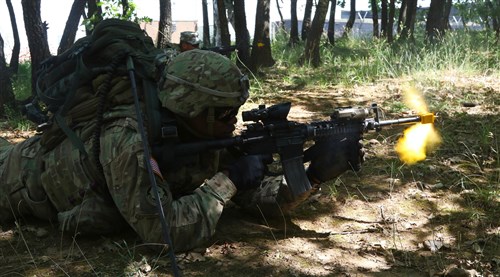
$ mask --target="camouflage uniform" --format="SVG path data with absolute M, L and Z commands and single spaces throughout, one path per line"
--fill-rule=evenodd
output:
M 198 33 L 197 32 L 185 31 L 180 33 L 180 42 L 184 42 L 188 43 L 192 45 L 197 45 L 201 42 L 198 37 Z
M 61 230 L 82 233 L 103 234 L 122 230 L 128 223 L 145 242 L 162 242 L 161 227 L 149 178 L 144 165 L 144 152 L 132 104 L 113 107 L 105 113 L 100 142 L 100 162 L 103 170 L 101 174 L 98 165 L 76 148 L 67 137 L 53 149 L 46 151 L 40 142 L 42 138 L 39 134 L 13 146 L 0 138 L 0 220 L 5 221 L 20 215 L 33 215 L 39 218 L 59 222 Z M 176 251 L 188 250 L 204 244 L 213 234 L 225 204 L 237 193 L 236 188 L 229 178 L 219 172 L 221 150 L 204 152 L 191 158 L 189 162 L 172 171 L 155 171 L 162 204 Z M 188 58 L 196 60 L 195 68 L 188 68 L 194 75 L 213 83 L 212 90 L 222 94 L 195 100 L 211 105 L 219 102 L 221 106 L 240 105 L 247 99 L 241 90 L 236 93 L 234 88 L 240 88 L 239 80 L 226 83 L 215 80 L 222 75 L 229 81 L 235 75 L 240 78 L 241 73 L 224 57 L 212 52 L 195 50 L 193 54 L 179 55 L 166 70 L 160 97 L 162 104 L 168 108 L 173 104 L 183 113 L 191 116 L 201 109 L 198 105 L 183 106 L 183 97 L 189 97 L 188 84 L 180 85 L 175 78 L 167 77 L 178 69 L 175 65 Z M 288 191 L 282 176 L 266 177 L 258 189 L 240 193 L 233 199 L 247 209 L 255 210 L 257 205 L 271 214 L 286 212 L 303 200 L 290 201 Z M 83 140 L 87 154 L 92 152 L 92 124 L 84 124 L 73 130 Z M 209 68 L 202 65 L 209 62 L 215 58 L 218 66 Z M 155 162 L 151 161 L 153 168 L 158 169 Z M 225 97 L 233 93 L 233 97 Z
M 179 44 L 170 43 L 163 49 L 163 53 L 158 56 L 157 62 L 161 64 L 169 64 L 173 59 L 176 56 L 182 52 L 180 44 L 181 43 L 183 42 L 188 43 L 192 45 L 196 45 L 196 49 L 201 42 L 198 37 L 198 33 L 189 31 L 185 31 L 180 33 L 180 42 Z

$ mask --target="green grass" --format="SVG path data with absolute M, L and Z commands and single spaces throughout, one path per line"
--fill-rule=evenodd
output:
M 325 37 L 320 52 L 323 66 L 313 69 L 308 65 L 300 66 L 298 62 L 303 52 L 304 43 L 300 42 L 292 48 L 288 44 L 288 38 L 283 34 L 278 34 L 273 44 L 273 55 L 277 62 L 276 67 L 285 67 L 289 75 L 299 76 L 310 85 L 326 84 L 331 85 L 341 84 L 349 86 L 354 84 L 370 82 L 387 78 L 415 77 L 432 79 L 433 76 L 437 76 L 444 72 L 457 72 L 468 75 L 473 74 L 489 74 L 500 71 L 500 52 L 491 31 L 480 32 L 459 30 L 447 33 L 441 43 L 434 45 L 425 45 L 423 37 L 423 31 L 421 30 L 416 33 L 414 41 L 397 41 L 391 45 L 383 40 L 374 40 L 370 38 L 355 39 L 355 38 L 337 39 L 335 47 L 328 44 Z
M 16 100 L 22 100 L 26 99 L 31 96 L 31 63 L 29 62 L 24 62 L 19 65 L 19 69 L 17 74 L 14 78 L 13 83 L 13 88 Z
M 31 62 L 20 63 L 17 75 L 14 76 L 13 81 L 13 88 L 15 99 L 18 101 L 25 100 L 31 96 Z M 22 115 L 20 111 L 8 106 L 4 106 L 4 117 L 7 121 L 1 125 L 3 125 L 15 130 L 24 131 L 28 131 L 33 129 L 34 125 Z

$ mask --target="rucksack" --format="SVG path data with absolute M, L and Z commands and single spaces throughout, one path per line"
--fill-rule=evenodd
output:
M 67 136 L 78 149 L 86 156 L 86 152 L 81 138 L 76 135 L 72 129 L 80 124 L 93 121 L 95 125 L 94 139 L 98 140 L 103 114 L 107 108 L 114 105 L 134 104 L 133 95 L 130 89 L 130 79 L 122 77 L 128 75 L 127 61 L 132 60 L 140 99 L 144 104 L 148 135 L 151 140 L 157 139 L 161 128 L 160 107 L 156 82 L 156 74 L 155 59 L 162 51 L 155 47 L 152 39 L 136 23 L 117 19 L 106 19 L 97 24 L 92 34 L 77 40 L 71 48 L 59 55 L 51 57 L 43 62 L 39 71 L 36 86 L 37 95 L 39 99 L 45 106 L 50 115 L 47 127 L 42 133 L 41 143 L 46 151 L 50 151 Z M 98 147 L 99 143 L 93 143 Z

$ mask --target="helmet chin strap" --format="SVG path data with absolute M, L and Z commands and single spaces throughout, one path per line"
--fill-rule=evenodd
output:
M 207 123 L 207 128 L 209 136 L 212 137 L 214 136 L 214 124 L 215 120 L 214 109 L 213 107 L 209 107 L 208 110 L 208 114 L 206 119 Z
M 213 107 L 209 107 L 211 108 L 208 108 L 208 113 L 206 118 L 207 128 L 207 134 L 203 135 L 191 127 L 189 123 L 182 117 L 176 115 L 175 117 L 177 121 L 180 125 L 181 126 L 189 132 L 200 138 L 206 138 L 208 139 L 213 138 L 214 133 L 215 113 L 214 114 L 215 109 Z

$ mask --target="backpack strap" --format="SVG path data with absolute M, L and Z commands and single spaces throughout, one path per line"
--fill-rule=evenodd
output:
M 82 141 L 75 133 L 66 123 L 64 117 L 71 107 L 74 101 L 75 94 L 80 86 L 86 82 L 94 77 L 94 73 L 86 67 L 82 59 L 82 55 L 78 54 L 75 58 L 77 59 L 76 68 L 74 73 L 68 76 L 71 80 L 69 90 L 64 102 L 57 111 L 54 116 L 55 119 L 58 125 L 70 140 L 77 149 L 87 158 L 88 154 L 85 149 L 84 145 Z
M 157 84 L 150 79 L 143 79 L 143 90 L 145 101 L 145 107 L 147 118 L 147 127 L 150 143 L 158 142 L 161 138 L 161 121 L 160 104 L 158 96 L 158 89 Z

